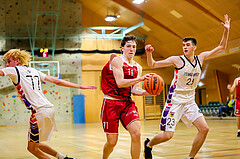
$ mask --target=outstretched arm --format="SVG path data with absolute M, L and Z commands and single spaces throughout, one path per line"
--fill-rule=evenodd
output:
M 236 79 L 235 79 L 232 86 L 229 84 L 227 86 L 227 90 L 228 88 L 230 92 L 233 92 L 235 89 L 237 85 L 238 80 Z
M 44 80 L 55 84 L 61 86 L 69 87 L 73 88 L 84 89 L 95 89 L 98 87 L 94 86 L 85 86 L 72 83 L 61 79 L 57 79 L 48 75 L 47 75 Z
M 218 46 L 215 48 L 213 50 L 204 52 L 199 55 L 200 62 L 202 63 L 209 57 L 217 54 L 225 50 L 227 46 L 227 43 L 229 34 L 230 26 L 230 22 L 231 18 L 229 18 L 227 14 L 225 15 L 224 16 L 225 20 L 224 24 L 222 21 L 221 24 L 223 25 L 224 29 L 223 35 L 220 43 L 219 46 Z

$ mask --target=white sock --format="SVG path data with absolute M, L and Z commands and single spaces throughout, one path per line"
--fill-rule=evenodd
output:
M 149 142 L 146 146 L 150 148 L 152 148 L 152 146 L 149 146 Z
M 240 129 L 237 131 L 240 132 Z
M 194 159 L 194 157 L 189 157 L 186 159 Z
M 64 159 L 66 157 L 64 155 L 58 152 L 57 151 L 57 155 L 55 157 L 58 159 Z

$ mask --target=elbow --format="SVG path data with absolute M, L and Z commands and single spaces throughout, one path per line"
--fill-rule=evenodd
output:
M 115 83 L 117 84 L 118 88 L 123 88 L 125 86 L 121 83 L 119 82 Z
M 227 50 L 226 49 L 226 45 L 224 46 L 220 46 L 219 51 L 220 52 Z
M 150 66 L 149 64 L 149 68 L 153 69 L 156 68 L 152 65 Z
M 126 86 L 119 84 L 117 84 L 118 88 L 124 88 Z
M 61 81 L 57 79 L 53 82 L 53 83 L 57 85 L 61 85 Z
M 153 69 L 154 67 L 155 69 L 155 64 L 148 64 L 149 68 Z

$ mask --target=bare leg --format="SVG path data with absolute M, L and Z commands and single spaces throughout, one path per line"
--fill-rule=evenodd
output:
M 206 122 L 204 117 L 202 116 L 198 118 L 193 122 L 193 123 L 198 130 L 198 133 L 196 137 L 193 142 L 191 151 L 190 152 L 189 157 L 195 157 L 195 156 L 198 152 L 205 140 L 208 132 L 209 130 L 209 128 Z
M 107 141 L 104 146 L 103 153 L 103 159 L 107 159 L 113 150 L 117 143 L 118 138 L 118 134 L 106 134 L 107 140 Z
M 141 121 L 137 120 L 133 122 L 129 125 L 128 125 L 127 129 L 129 132 L 131 136 L 131 155 L 132 159 L 139 159 L 140 155 L 141 147 L 141 142 L 140 138 L 141 140 L 140 126 L 140 122 Z
M 238 130 L 240 130 L 240 116 L 237 116 L 237 117 L 236 121 Z
M 43 143 L 39 143 L 39 146 L 40 150 L 41 150 L 46 153 L 50 155 L 55 157 L 57 155 L 57 151 L 53 149 L 47 145 Z
M 157 135 L 153 138 L 152 138 L 148 144 L 148 146 L 152 147 L 152 146 L 165 142 L 169 140 L 173 137 L 174 133 L 175 132 L 169 131 L 164 131 L 164 133 L 163 134 L 159 134 Z
M 237 116 L 237 117 L 236 121 L 238 130 L 237 137 L 240 137 L 240 116 Z
M 39 145 L 39 143 L 29 142 L 28 143 L 28 148 L 27 148 L 29 152 L 33 154 L 35 156 L 40 159 L 49 159 L 51 158 L 47 156 L 44 152 L 40 150 Z

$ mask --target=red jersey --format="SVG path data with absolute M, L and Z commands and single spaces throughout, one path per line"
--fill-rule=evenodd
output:
M 235 110 L 235 114 L 236 116 L 240 116 L 240 77 L 238 77 L 237 80 L 236 95 L 236 101 Z
M 236 99 L 240 99 L 240 77 L 236 80 L 239 80 L 237 81 L 236 94 Z
M 131 87 L 129 87 L 119 88 L 116 83 L 111 66 L 110 61 L 103 67 L 102 71 L 101 86 L 103 93 L 109 96 L 113 97 L 117 99 L 124 100 L 131 99 Z M 118 56 L 122 59 L 123 63 L 123 67 L 124 79 L 132 79 L 137 77 L 138 73 L 139 64 L 138 63 L 134 61 L 132 63 L 134 64 L 129 64 L 125 57 L 122 55 L 120 56 Z

